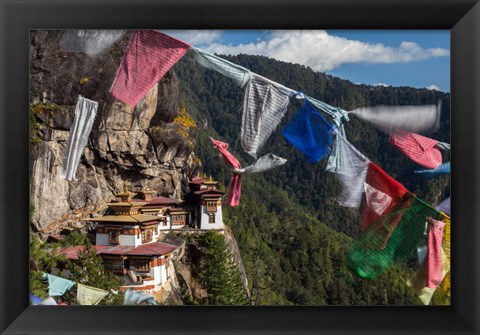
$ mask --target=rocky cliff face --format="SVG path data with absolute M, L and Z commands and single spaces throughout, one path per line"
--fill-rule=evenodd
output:
M 208 291 L 197 281 L 198 262 L 201 257 L 201 252 L 198 245 L 198 235 L 189 235 L 189 233 L 185 233 L 182 238 L 187 241 L 184 247 L 184 254 L 174 259 L 175 277 L 174 284 L 175 290 L 170 304 L 188 304 L 192 302 L 200 302 L 204 298 L 208 296 Z M 232 254 L 235 263 L 240 273 L 242 281 L 246 294 L 250 297 L 247 275 L 243 262 L 238 244 L 233 234 L 227 226 L 224 232 L 225 245 L 228 252 Z M 181 296 L 181 301 L 178 299 L 172 299 L 176 296 Z
M 32 137 L 30 166 L 31 170 L 31 184 L 32 228 L 42 232 L 52 232 L 69 225 L 80 226 L 79 220 L 89 214 L 103 209 L 106 202 L 110 201 L 115 193 L 120 191 L 126 186 L 132 191 L 147 186 L 157 191 L 160 195 L 180 197 L 187 187 L 187 180 L 197 173 L 199 165 L 194 162 L 193 149 L 196 133 L 196 125 L 185 112 L 179 114 L 180 109 L 178 80 L 173 71 L 168 72 L 156 86 L 152 88 L 136 107 L 132 108 L 113 98 L 109 91 L 129 39 L 128 33 L 101 56 L 90 57 L 82 53 L 61 52 L 59 48 L 62 31 L 35 31 L 31 33 L 30 60 L 30 114 Z M 73 121 L 76 102 L 79 95 L 98 102 L 99 108 L 90 137 L 79 164 L 76 181 L 69 182 L 60 177 L 64 153 L 69 134 L 69 128 Z

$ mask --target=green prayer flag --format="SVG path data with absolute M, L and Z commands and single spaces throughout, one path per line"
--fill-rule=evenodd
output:
M 372 279 L 385 271 L 395 263 L 404 262 L 412 255 L 424 238 L 425 224 L 427 217 L 439 218 L 439 212 L 416 197 L 408 192 L 402 200 L 392 211 L 387 214 L 382 216 L 369 227 L 353 244 L 349 250 L 347 256 L 347 266 L 359 276 L 363 278 Z

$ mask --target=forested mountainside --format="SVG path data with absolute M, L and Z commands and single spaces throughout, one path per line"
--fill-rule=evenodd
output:
M 420 303 L 405 282 L 412 279 L 417 268 L 415 257 L 407 264 L 391 269 L 374 280 L 359 279 L 345 267 L 346 252 L 353 240 L 358 236 L 361 210 L 344 208 L 335 203 L 334 198 L 340 190 L 335 176 L 325 171 L 325 161 L 315 164 L 308 163 L 303 155 L 283 138 L 281 131 L 301 105 L 301 101 L 292 100 L 287 115 L 264 149 L 263 153 L 272 152 L 289 160 L 285 165 L 263 174 L 244 176 L 241 203 L 239 207 L 225 209 L 225 222 L 232 227 L 239 243 L 251 288 L 252 298 L 256 304 L 382 304 L 407 305 Z M 244 154 L 240 146 L 240 132 L 243 91 L 229 79 L 202 67 L 193 61 L 191 55 L 187 55 L 174 68 L 180 82 L 181 101 L 200 126 L 198 140 L 195 151 L 203 163 L 204 171 L 228 186 L 231 173 L 211 144 L 208 136 L 228 142 L 233 153 L 240 158 L 242 165 L 252 163 L 252 158 Z M 360 107 L 378 105 L 415 105 L 442 102 L 441 128 L 428 136 L 444 142 L 450 142 L 450 112 L 449 94 L 431 90 L 406 87 L 373 87 L 365 85 L 355 85 L 348 81 L 313 71 L 304 66 L 281 62 L 265 57 L 241 55 L 233 57 L 224 57 L 257 73 L 330 104 L 348 110 Z M 412 173 L 419 167 L 408 159 L 388 142 L 388 136 L 354 117 L 346 125 L 347 138 L 369 158 L 422 199 L 434 205 L 450 194 L 449 176 L 428 180 Z M 445 302 L 437 291 L 433 303 Z

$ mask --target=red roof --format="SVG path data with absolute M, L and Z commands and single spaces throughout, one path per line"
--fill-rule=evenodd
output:
M 137 246 L 139 247 L 116 245 L 118 246 L 93 246 L 99 255 L 103 254 L 108 255 L 151 255 L 153 256 L 164 255 L 173 251 L 179 247 L 177 246 L 160 242 L 154 242 Z M 64 254 L 68 259 L 77 260 L 78 258 L 78 253 L 85 250 L 85 246 L 72 246 L 60 250 L 60 253 Z
M 226 193 L 222 191 L 217 189 L 206 189 L 202 190 L 193 192 L 198 195 L 209 196 L 209 195 L 214 196 L 222 195 Z
M 190 183 L 195 184 L 201 184 L 205 182 L 206 180 L 203 179 L 199 177 L 194 177 L 190 182 Z
M 177 249 L 179 247 L 177 246 L 159 242 L 151 242 L 153 243 L 149 243 L 141 245 L 137 247 L 133 250 L 129 252 L 125 253 L 128 255 L 164 255 L 173 251 Z
M 99 254 L 119 255 L 123 255 L 132 250 L 136 248 L 133 246 L 126 246 L 118 245 L 113 247 L 111 246 L 106 246 L 107 248 L 99 252 Z
M 78 253 L 84 251 L 86 247 L 84 246 L 73 246 L 71 247 L 67 247 L 59 251 L 63 254 L 69 259 L 76 260 L 78 259 Z M 94 246 L 94 248 L 97 252 L 98 255 L 104 249 L 109 248 L 109 246 Z
M 150 200 L 146 206 L 159 205 L 174 205 L 179 204 L 182 202 L 174 198 L 160 197 L 156 197 L 151 200 L 151 201 Z

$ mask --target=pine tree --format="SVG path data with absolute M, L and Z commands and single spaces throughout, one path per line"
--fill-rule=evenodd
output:
M 202 303 L 210 305 L 246 305 L 248 302 L 240 273 L 234 261 L 233 254 L 226 248 L 226 244 L 223 236 L 213 231 L 209 231 L 202 236 L 200 240 L 200 246 L 203 253 L 200 264 L 199 281 L 208 291 L 208 295 Z
M 48 295 L 48 285 L 46 285 L 42 278 L 44 272 L 50 272 L 54 268 L 58 267 L 62 264 L 69 262 L 63 255 L 53 254 L 50 252 L 59 246 L 53 243 L 48 244 L 46 243 L 42 243 L 34 234 L 30 234 L 30 261 L 35 265 L 36 269 L 30 269 L 30 290 L 32 294 L 41 298 L 46 298 Z

